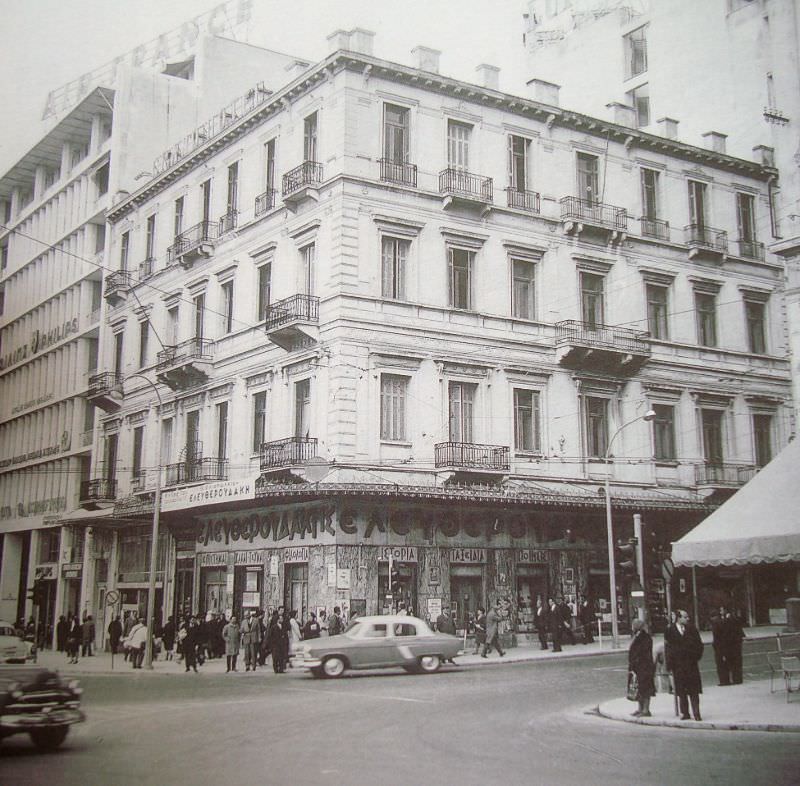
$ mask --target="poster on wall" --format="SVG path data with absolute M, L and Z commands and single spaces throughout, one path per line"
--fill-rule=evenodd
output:
M 351 569 L 347 568 L 344 568 L 336 570 L 336 585 L 337 589 L 342 589 L 349 590 L 351 587 Z
M 278 555 L 271 555 L 270 560 L 270 576 L 277 576 L 279 568 L 278 567 L 279 563 L 278 562 Z
M 427 598 L 427 612 L 430 619 L 435 621 L 442 612 L 442 598 Z
M 327 566 L 327 583 L 328 587 L 335 587 L 337 579 L 337 571 L 335 563 L 329 563 Z

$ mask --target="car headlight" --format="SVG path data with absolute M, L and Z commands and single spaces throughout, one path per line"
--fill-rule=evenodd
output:
M 20 683 L 16 682 L 11 682 L 8 687 L 9 694 L 13 700 L 17 700 L 23 696 Z
M 77 695 L 81 695 L 83 691 L 78 680 L 70 680 L 67 684 L 67 686 L 73 693 Z

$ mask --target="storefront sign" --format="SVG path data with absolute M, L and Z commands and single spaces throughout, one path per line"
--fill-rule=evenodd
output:
M 418 562 L 418 552 L 417 547 L 409 546 L 381 546 L 379 550 L 378 560 L 387 562 L 390 560 L 397 562 Z
M 336 585 L 338 590 L 349 590 L 351 587 L 351 569 L 347 568 L 337 569 L 336 578 Z
M 63 431 L 59 443 L 40 448 L 0 460 L 0 468 L 11 466 L 41 458 L 46 458 L 70 450 L 71 444 L 71 435 L 70 431 Z M 18 515 L 34 515 L 52 510 L 57 510 L 66 506 L 59 503 L 66 498 L 59 497 L 48 500 L 42 500 L 29 503 L 26 507 L 20 502 L 18 506 Z M 52 507 L 55 502 L 58 507 Z
M 240 551 L 234 552 L 234 565 L 239 566 L 259 566 L 264 564 L 266 551 L 260 550 L 255 551 Z
M 454 548 L 450 550 L 450 563 L 456 563 L 469 564 L 482 563 L 486 563 L 486 550 L 481 548 Z
M 206 567 L 214 567 L 227 566 L 227 552 L 212 552 L 199 555 L 199 565 L 201 568 Z
M 51 579 L 55 578 L 56 570 L 55 564 L 43 564 L 45 565 L 40 565 L 35 568 L 35 579 Z
M 243 481 L 223 481 L 204 484 L 196 487 L 175 489 L 166 491 L 162 494 L 161 511 L 167 511 L 179 510 L 197 506 L 232 502 L 253 499 L 255 491 L 255 479 L 248 479 Z
M 427 610 L 430 620 L 434 622 L 442 613 L 442 598 L 428 598 L 427 603 Z
M 81 576 L 82 568 L 82 563 L 78 562 L 79 563 L 64 563 L 62 566 L 62 576 L 65 578 L 78 578 Z
M 242 596 L 242 607 L 260 607 L 261 603 L 261 592 L 244 592 Z
M 531 564 L 548 563 L 547 551 L 539 549 L 519 549 L 517 552 L 517 563 Z
M 309 561 L 309 549 L 306 545 L 301 547 L 289 547 L 284 550 L 284 563 L 300 563 Z

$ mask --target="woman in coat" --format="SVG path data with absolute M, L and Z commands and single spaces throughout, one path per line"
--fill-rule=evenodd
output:
M 229 622 L 222 628 L 222 635 L 225 645 L 225 652 L 227 664 L 226 673 L 237 670 L 236 666 L 241 642 L 241 633 L 236 615 L 232 615 Z
M 302 634 L 300 625 L 297 619 L 297 610 L 292 610 L 289 614 L 289 655 L 296 655 L 301 651 Z M 288 663 L 291 667 L 291 662 Z
M 632 625 L 634 635 L 629 650 L 628 669 L 636 675 L 638 687 L 637 695 L 638 709 L 632 713 L 633 716 L 650 717 L 650 700 L 655 694 L 655 666 L 653 658 L 653 645 L 652 638 L 646 630 L 644 620 L 636 619 Z

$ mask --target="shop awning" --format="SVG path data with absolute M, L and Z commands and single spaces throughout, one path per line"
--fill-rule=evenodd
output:
M 698 566 L 738 565 L 800 561 L 800 439 L 795 439 L 748 483 L 702 522 L 673 545 L 672 558 L 677 565 Z

